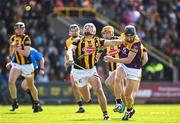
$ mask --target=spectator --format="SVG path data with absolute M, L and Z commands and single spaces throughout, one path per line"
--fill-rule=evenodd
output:
M 69 1 L 65 0 L 46 0 L 40 1 L 32 0 L 28 2 L 23 2 L 18 0 L 14 1 L 13 0 L 9 1 L 3 1 L 0 5 L 0 56 L 1 60 L 2 74 L 7 75 L 7 70 L 5 69 L 6 57 L 8 52 L 7 50 L 9 39 L 9 35 L 13 33 L 13 26 L 15 22 L 22 20 L 26 24 L 27 30 L 27 34 L 29 34 L 32 39 L 32 43 L 34 47 L 38 49 L 43 53 L 46 63 L 45 67 L 46 75 L 43 77 L 39 77 L 38 81 L 61 80 L 65 77 L 64 73 L 63 60 L 64 39 L 57 37 L 53 29 L 50 28 L 47 19 L 48 15 L 52 14 L 55 9 L 57 13 L 59 9 L 66 7 L 76 7 L 93 8 L 97 9 L 97 11 L 113 20 L 118 23 L 122 26 L 130 23 L 136 25 L 138 34 L 141 38 L 143 40 L 172 57 L 176 66 L 179 66 L 180 60 L 180 4 L 179 0 L 174 1 L 154 0 L 110 0 L 112 1 L 106 0 L 73 0 Z M 31 6 L 30 10 L 26 11 L 25 7 L 27 4 Z

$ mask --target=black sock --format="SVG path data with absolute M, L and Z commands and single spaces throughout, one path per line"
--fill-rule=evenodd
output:
M 37 104 L 38 106 L 40 102 L 38 101 L 33 101 L 33 105 L 37 106 Z
M 17 101 L 18 103 L 17 98 L 13 99 L 12 100 L 13 103 L 17 103 Z
M 127 111 L 130 111 L 134 108 L 127 108 Z
M 87 103 L 92 103 L 92 102 L 91 98 Z
M 116 99 L 116 104 L 121 104 L 122 103 L 121 99 Z
M 34 103 L 34 100 L 31 93 L 29 89 L 26 90 L 27 93 L 30 97 L 32 103 Z
M 103 116 L 108 115 L 107 111 L 103 111 Z
M 77 102 L 80 108 L 81 107 L 83 106 L 83 103 L 84 102 L 81 101 Z

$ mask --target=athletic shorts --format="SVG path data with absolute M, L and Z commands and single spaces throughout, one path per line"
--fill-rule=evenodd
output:
M 14 68 L 21 71 L 21 76 L 26 77 L 32 77 L 34 72 L 34 68 L 33 64 L 29 64 L 21 65 L 14 63 L 12 63 L 12 68 Z
M 112 71 L 109 71 L 109 77 L 114 71 L 116 70 Z
M 78 84 L 79 87 L 83 87 L 87 85 L 88 83 L 88 79 L 94 75 L 98 75 L 97 72 L 96 67 L 92 67 L 94 68 L 84 70 L 80 69 L 78 69 L 72 68 L 72 69 L 71 73 L 74 79 Z
M 122 67 L 125 73 L 127 79 L 136 80 L 140 80 L 141 78 L 142 73 L 142 69 L 130 68 L 125 65 L 121 63 L 121 64 L 118 65 L 118 67 Z

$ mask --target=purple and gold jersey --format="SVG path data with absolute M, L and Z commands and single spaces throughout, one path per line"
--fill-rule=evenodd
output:
M 126 42 L 125 42 L 119 47 L 120 51 L 120 58 L 124 58 L 128 57 L 129 52 L 132 51 L 130 52 L 135 52 L 136 54 L 136 55 L 130 64 L 123 64 L 130 68 L 134 68 L 139 69 L 142 67 L 141 62 L 141 43 L 137 35 L 136 34 L 134 41 L 132 43 Z M 125 34 L 123 32 L 120 36 L 120 39 L 124 40 L 123 39 L 125 38 Z

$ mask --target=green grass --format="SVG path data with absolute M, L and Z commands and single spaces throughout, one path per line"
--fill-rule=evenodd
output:
M 78 114 L 74 112 L 78 109 L 76 105 L 67 105 L 47 106 L 43 105 L 44 111 L 40 113 L 33 113 L 31 107 L 32 106 L 25 106 L 21 105 L 18 110 L 14 112 L 10 112 L 9 110 L 9 106 L 0 106 L 0 123 L 50 123 L 71 124 L 69 123 L 76 124 L 103 124 L 101 123 L 108 124 L 132 124 L 151 123 L 155 124 L 162 123 L 180 123 L 180 105 L 177 105 L 173 104 L 171 105 L 137 105 L 135 106 L 136 112 L 134 116 L 129 121 L 125 121 L 125 122 L 121 120 L 123 114 L 115 113 L 112 111 L 114 106 L 112 105 L 108 105 L 108 110 L 112 120 L 110 121 L 106 121 L 102 120 L 102 114 L 99 105 L 85 105 L 86 112 L 82 114 Z

